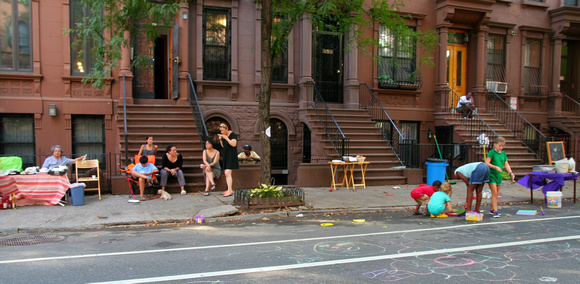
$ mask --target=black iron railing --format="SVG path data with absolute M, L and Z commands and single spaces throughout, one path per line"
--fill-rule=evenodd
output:
M 457 122 L 469 133 L 470 137 L 479 141 L 481 137 L 487 137 L 490 142 L 494 139 L 499 136 L 478 114 L 476 109 L 472 110 L 472 114 L 473 118 L 463 118 L 463 114 L 459 113 L 456 108 L 458 102 L 461 97 L 450 88 L 446 87 L 443 91 L 444 91 L 444 103 L 444 111 L 447 112 L 452 113 Z
M 408 60 L 399 60 L 395 63 L 390 62 L 381 67 L 382 73 L 378 78 L 379 82 L 379 88 L 396 89 L 400 89 L 417 90 L 422 87 L 423 80 L 422 73 L 413 66 L 408 66 Z
M 197 96 L 196 90 L 192 79 L 190 74 L 186 74 L 190 84 L 190 90 L 188 94 L 188 99 L 196 127 L 200 141 L 202 149 L 205 149 L 204 140 L 209 136 L 208 132 L 199 103 Z
M 540 159 L 547 162 L 547 154 L 545 146 L 547 140 L 546 136 L 527 120 L 518 112 L 511 108 L 509 104 L 494 92 L 488 92 L 486 96 L 486 112 L 494 115 L 507 129 L 511 131 L 513 135 L 532 151 Z
M 366 109 L 375 123 L 375 127 L 379 128 L 384 139 L 388 144 L 402 165 L 404 164 L 399 154 L 399 141 L 405 142 L 405 138 L 401 133 L 396 125 L 386 111 L 370 87 L 365 83 L 359 85 L 359 107 L 362 109 Z
M 456 168 L 467 163 L 476 162 L 483 162 L 483 147 L 479 145 L 472 145 L 460 143 L 458 144 L 429 144 L 407 143 L 400 143 L 400 147 L 405 150 L 405 152 L 413 153 L 413 159 L 406 161 L 406 168 L 424 168 L 425 162 L 429 159 L 445 159 L 449 163 L 449 167 L 447 167 L 449 178 Z
M 580 103 L 575 100 L 567 95 L 563 93 L 562 100 L 562 111 L 571 113 L 574 116 L 580 116 Z
M 337 154 L 341 157 L 349 154 L 349 140 L 344 134 L 341 129 L 320 93 L 315 83 L 310 81 L 304 83 L 304 88 L 311 88 L 313 97 L 312 100 L 312 106 L 318 118 L 324 129 L 328 139 L 330 140 Z
M 530 67 L 526 66 L 524 70 L 524 91 L 525 95 L 536 96 L 547 96 L 548 86 L 543 82 L 541 74 L 541 67 Z

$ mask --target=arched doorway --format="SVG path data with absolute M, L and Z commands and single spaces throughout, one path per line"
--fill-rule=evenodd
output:
M 285 123 L 278 119 L 274 118 L 270 119 L 271 135 L 270 139 L 271 151 L 271 165 L 272 177 L 274 180 L 274 184 L 279 185 L 284 185 L 288 184 L 288 131 Z

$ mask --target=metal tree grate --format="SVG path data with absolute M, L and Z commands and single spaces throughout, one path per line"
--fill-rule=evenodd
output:
M 63 236 L 49 235 L 38 235 L 34 236 L 22 236 L 13 238 L 5 239 L 0 239 L 0 246 L 19 246 L 32 245 L 48 243 L 53 243 L 62 241 L 64 238 Z

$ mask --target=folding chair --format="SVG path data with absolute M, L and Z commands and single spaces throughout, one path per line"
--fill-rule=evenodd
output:
M 96 182 L 97 186 L 95 187 L 87 187 L 83 190 L 88 191 L 98 191 L 99 200 L 101 200 L 100 178 L 99 163 L 100 162 L 96 159 L 92 160 L 85 160 L 79 161 L 78 159 L 75 163 L 76 172 L 75 174 L 76 178 L 76 182 L 80 183 L 83 182 Z M 90 176 L 84 176 L 88 170 L 92 169 L 96 169 L 96 173 Z M 81 172 L 81 176 L 79 178 L 79 172 Z
M 157 195 L 157 191 L 161 188 L 159 182 L 159 170 L 156 170 L 152 176 L 151 182 L 145 184 L 145 188 L 144 193 L 145 195 L 149 195 L 148 198 L 150 200 L 159 198 L 161 196 L 153 197 Z M 136 199 L 134 192 L 139 192 L 139 180 L 134 178 L 131 173 L 131 171 L 134 165 L 130 164 L 126 169 L 120 169 L 121 172 L 125 177 L 127 179 L 132 198 Z M 149 194 L 146 193 L 149 192 Z

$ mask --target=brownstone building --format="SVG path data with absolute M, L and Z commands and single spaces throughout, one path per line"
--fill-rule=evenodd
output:
M 576 155 L 580 91 L 580 8 L 578 0 L 416 0 L 407 2 L 402 12 L 411 16 L 406 25 L 417 31 L 436 31 L 439 37 L 436 51 L 429 55 L 420 44 L 412 51 L 400 48 L 408 39 L 394 37 L 379 21 L 367 33 L 385 45 L 369 51 L 383 59 L 377 61 L 355 47 L 345 48 L 350 34 L 338 34 L 312 29 L 307 16 L 297 23 L 290 36 L 286 53 L 277 60 L 274 72 L 271 110 L 272 126 L 272 168 L 276 184 L 329 185 L 327 161 L 345 153 L 365 155 L 371 163 L 367 173 L 368 184 L 393 184 L 409 182 L 409 171 L 398 166 L 421 167 L 425 157 L 420 144 L 433 144 L 434 133 L 441 144 L 477 145 L 476 134 L 484 132 L 508 137 L 513 148 L 507 152 L 522 174 L 542 159 L 541 147 L 528 142 L 564 139 L 570 155 Z M 91 46 L 72 46 L 73 37 L 62 33 L 89 12 L 78 0 L 0 0 L 0 155 L 22 155 L 26 165 L 39 164 L 54 144 L 61 144 L 69 156 L 86 154 L 101 160 L 103 169 L 112 178 L 125 163 L 125 155 L 135 155 L 147 135 L 153 135 L 159 148 L 158 160 L 167 145 L 174 144 L 184 157 L 187 186 L 198 187 L 204 182 L 199 167 L 203 135 L 214 135 L 220 122 L 227 122 L 238 135 L 239 145 L 251 144 L 260 155 L 257 96 L 260 83 L 260 5 L 248 0 L 217 0 L 191 1 L 181 6 L 173 26 L 160 27 L 161 35 L 152 43 L 133 35 L 118 69 L 112 73 L 103 91 L 81 83 L 82 77 L 92 69 Z M 473 93 L 478 115 L 468 124 L 453 112 L 458 99 L 469 92 Z M 238 185 L 258 182 L 259 166 L 243 167 L 234 177 Z M 151 60 L 147 66 L 131 70 L 131 60 L 137 55 L 147 55 Z M 431 55 L 434 66 L 420 65 L 417 58 Z M 509 105 L 507 112 L 498 112 L 498 102 Z M 515 155 L 522 147 L 531 157 Z M 507 116 L 517 117 L 516 122 L 502 121 Z M 463 156 L 458 163 L 477 159 Z M 457 151 L 452 149 L 450 159 L 456 159 Z M 472 130 L 476 124 L 487 129 Z

